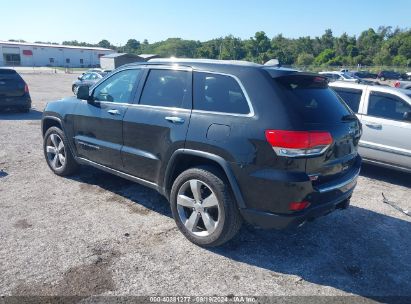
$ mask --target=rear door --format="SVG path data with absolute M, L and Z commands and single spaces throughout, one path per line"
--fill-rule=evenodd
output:
M 121 152 L 125 172 L 149 182 L 158 183 L 161 173 L 162 163 L 170 158 L 171 154 L 177 149 L 184 147 L 188 127 L 190 119 L 192 103 L 192 73 L 190 68 L 173 68 L 156 66 L 146 70 L 146 75 L 141 94 L 137 97 L 136 104 L 130 107 L 124 117 L 123 133 L 124 139 L 124 145 Z
M 411 112 L 411 106 L 409 102 L 394 94 L 373 91 L 369 91 L 366 107 L 366 112 L 362 117 L 364 133 L 360 143 L 360 152 L 365 158 L 399 166 L 407 168 L 411 168 L 411 122 L 404 120 L 404 112 Z
M 96 102 L 92 103 L 85 100 L 79 100 L 79 104 L 76 108 L 76 112 L 74 116 L 74 139 L 78 156 L 102 165 L 118 170 L 122 169 L 122 164 L 120 151 L 123 144 L 123 117 L 127 110 L 129 104 L 133 99 L 141 74 L 141 69 L 135 69 L 122 70 L 114 74 L 94 88 L 93 93 L 93 98 Z

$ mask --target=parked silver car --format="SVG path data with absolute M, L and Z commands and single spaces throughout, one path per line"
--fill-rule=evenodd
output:
M 329 84 L 357 115 L 363 125 L 363 134 L 359 146 L 359 152 L 365 162 L 373 163 L 379 165 L 404 171 L 411 173 L 411 91 L 385 86 L 373 86 L 343 82 L 334 82 Z

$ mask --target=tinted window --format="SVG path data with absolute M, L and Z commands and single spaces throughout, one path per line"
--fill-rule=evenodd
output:
M 337 93 L 351 109 L 353 112 L 358 113 L 362 92 L 361 90 L 355 90 L 339 88 L 333 88 L 333 90 L 337 92 Z
M 370 96 L 368 107 L 368 115 L 373 116 L 389 119 L 398 120 L 403 120 L 404 114 L 406 112 L 411 112 L 411 106 L 404 101 L 399 98 L 395 96 L 390 94 L 378 93 L 373 92 Z
M 307 123 L 335 123 L 341 120 L 343 116 L 351 114 L 349 108 L 343 103 L 335 92 L 328 87 L 326 80 L 322 77 L 317 77 L 302 75 L 293 75 L 276 78 L 273 80 L 278 86 L 279 93 L 284 103 L 290 106 L 294 113 L 298 114 L 301 120 L 305 121 Z
M 248 114 L 250 111 L 246 98 L 239 84 L 234 78 L 229 76 L 209 73 L 202 73 L 198 72 L 194 74 L 194 109 L 200 110 L 241 114 Z
M 105 101 L 123 103 L 129 103 L 131 100 L 131 95 L 135 87 L 137 86 L 141 71 L 140 69 L 130 69 L 121 71 L 115 74 L 111 77 L 107 79 L 98 86 L 96 88 L 93 95 L 96 100 L 101 101 Z
M 190 86 L 190 72 L 173 70 L 150 70 L 150 71 L 145 84 L 140 101 L 140 104 L 155 106 L 172 107 L 182 107 L 185 99 L 189 98 L 190 94 L 189 90 Z

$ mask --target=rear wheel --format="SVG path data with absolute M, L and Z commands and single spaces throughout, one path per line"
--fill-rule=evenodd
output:
M 31 108 L 29 107 L 27 108 L 20 108 L 19 111 L 23 113 L 29 113 Z
M 212 169 L 199 167 L 190 169 L 185 171 L 177 177 L 172 187 L 170 199 L 173 216 L 180 231 L 192 242 L 198 245 L 207 247 L 218 246 L 230 240 L 239 230 L 242 223 L 242 219 L 227 183 L 223 177 Z
M 43 144 L 44 154 L 48 165 L 52 171 L 56 174 L 60 176 L 65 176 L 69 175 L 73 173 L 78 169 L 78 165 L 73 156 L 70 150 L 65 136 L 63 131 L 56 127 L 52 127 L 47 130 L 45 135 Z

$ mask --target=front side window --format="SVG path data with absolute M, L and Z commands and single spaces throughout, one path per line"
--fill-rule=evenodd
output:
M 362 90 L 349 89 L 341 88 L 333 88 L 333 89 L 344 101 L 351 109 L 353 112 L 358 113 L 360 103 L 362 94 Z
M 404 120 L 404 112 L 411 112 L 411 106 L 403 100 L 396 96 L 390 94 L 386 94 L 377 92 L 372 92 L 370 95 L 368 107 L 368 115 L 378 117 L 395 120 Z
M 130 103 L 132 98 L 131 94 L 138 84 L 139 79 L 141 71 L 140 69 L 129 69 L 118 72 L 111 77 L 107 79 L 95 88 L 93 95 L 94 99 L 98 101 L 112 102 L 123 103 Z
M 186 71 L 160 69 L 156 70 L 154 69 L 149 72 L 140 100 L 140 104 L 153 106 L 172 107 L 182 107 L 186 100 L 189 98 L 190 94 L 189 90 L 191 77 L 190 72 Z
M 247 100 L 238 82 L 233 77 L 226 75 L 214 74 L 210 73 L 196 72 L 194 75 L 194 109 L 217 112 L 240 114 L 250 114 L 250 109 Z

